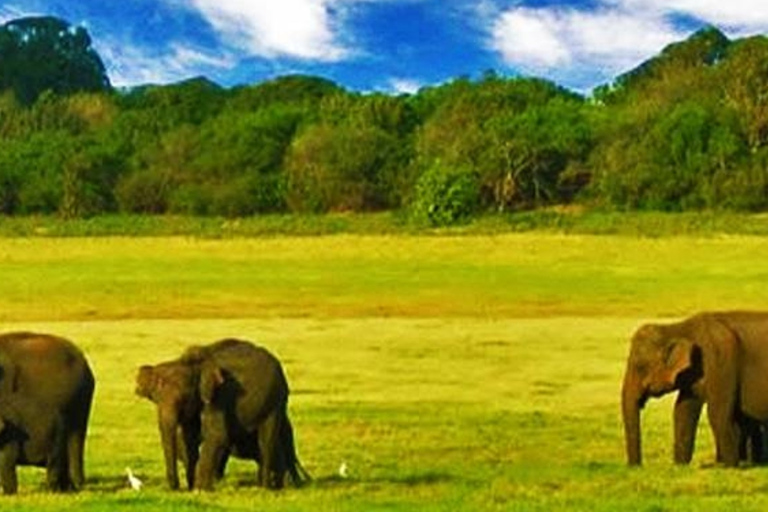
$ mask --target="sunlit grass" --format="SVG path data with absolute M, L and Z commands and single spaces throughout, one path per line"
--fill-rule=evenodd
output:
M 328 237 L 212 240 L 185 238 L 138 238 L 0 239 L 0 320 L 154 318 L 354 317 L 373 316 L 505 318 L 562 315 L 595 316 L 678 316 L 705 308 L 768 307 L 768 287 L 763 285 L 768 272 L 768 238 L 751 237 L 681 238 L 652 239 L 624 237 L 541 234 L 513 234 L 495 236 L 415 237 L 337 235 Z
M 625 468 L 618 399 L 627 336 L 639 319 L 565 318 L 489 320 L 477 319 L 287 319 L 73 322 L 1 324 L 2 329 L 29 328 L 59 333 L 77 340 L 86 351 L 99 379 L 87 453 L 88 489 L 75 496 L 50 496 L 42 491 L 43 471 L 24 468 L 20 496 L 0 499 L 20 510 L 57 509 L 74 504 L 83 509 L 106 510 L 115 507 L 148 510 L 246 509 L 293 510 L 613 510 L 666 508 L 693 510 L 715 506 L 750 511 L 768 505 L 768 469 L 703 469 L 714 459 L 710 430 L 703 423 L 693 465 L 683 469 L 671 464 L 671 400 L 651 402 L 645 416 L 646 467 L 636 470 Z M 166 491 L 153 405 L 133 395 L 133 376 L 137 365 L 174 356 L 188 344 L 235 335 L 262 342 L 283 360 L 292 388 L 290 407 L 301 460 L 316 479 L 308 488 L 275 493 L 253 488 L 254 464 L 233 460 L 227 478 L 213 495 Z M 146 483 L 139 494 L 129 491 L 123 469 L 129 465 Z M 344 461 L 349 465 L 349 479 L 337 477 L 338 466 Z

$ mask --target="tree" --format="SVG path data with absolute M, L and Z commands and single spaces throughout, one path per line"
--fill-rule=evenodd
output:
M 11 21 L 0 27 L 0 89 L 12 89 L 19 101 L 26 105 L 34 103 L 42 92 L 50 90 L 57 94 L 68 94 L 84 91 L 109 91 L 111 87 L 102 61 L 91 45 L 91 38 L 83 27 L 74 27 L 62 20 L 52 17 L 29 17 Z
M 761 36 L 756 36 L 734 43 L 717 76 L 718 82 L 723 84 L 724 102 L 739 114 L 741 121 L 743 133 L 749 147 L 753 153 L 768 144 L 768 38 Z
M 331 210 L 376 210 L 400 205 L 404 190 L 409 184 L 409 163 L 412 153 L 412 133 L 416 125 L 410 107 L 401 99 L 378 95 L 359 95 L 339 94 L 325 97 L 320 104 L 317 123 L 308 126 L 297 135 L 286 157 L 285 164 L 288 206 L 293 210 L 321 212 Z
M 504 79 L 491 75 L 480 82 L 454 90 L 424 123 L 417 142 L 418 165 L 426 170 L 438 163 L 448 168 L 471 169 L 478 174 L 488 204 L 500 210 L 516 207 L 536 206 L 558 198 L 557 188 L 559 177 L 573 161 L 584 158 L 590 145 L 591 135 L 585 112 L 587 106 L 582 98 L 543 80 L 531 79 Z

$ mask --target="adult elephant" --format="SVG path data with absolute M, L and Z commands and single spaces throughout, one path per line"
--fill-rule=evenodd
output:
M 0 477 L 4 493 L 11 494 L 17 491 L 16 465 L 46 466 L 48 487 L 55 491 L 67 491 L 80 489 L 84 482 L 84 448 L 95 382 L 94 376 L 82 351 L 70 341 L 57 336 L 25 332 L 0 334 Z
M 293 429 L 287 414 L 288 386 L 282 367 L 277 358 L 264 348 L 243 340 L 225 339 L 208 346 L 194 347 L 183 357 L 200 365 L 200 397 L 203 403 L 201 416 L 202 444 L 195 477 L 196 488 L 212 490 L 217 468 L 221 468 L 223 459 L 229 453 L 256 461 L 258 465 L 257 484 L 272 489 L 282 488 L 286 482 L 298 486 L 310 478 L 299 462 L 296 454 Z
M 622 406 L 627 458 L 630 465 L 641 465 L 640 411 L 650 397 L 658 397 L 678 390 L 674 411 L 674 461 L 683 464 L 689 463 L 692 457 L 697 425 L 703 404 L 707 404 L 708 419 L 715 439 L 717 461 L 726 466 L 736 466 L 744 454 L 746 441 L 750 436 L 753 444 L 760 443 L 761 430 L 755 426 L 768 421 L 768 312 L 703 312 L 677 323 L 644 325 L 637 330 L 632 338 L 622 389 Z
M 299 485 L 307 476 L 296 458 L 293 432 L 285 412 L 288 390 L 280 363 L 264 349 L 242 340 L 226 339 L 208 345 L 189 348 L 180 358 L 155 365 L 144 365 L 138 370 L 136 393 L 156 403 L 158 410 L 158 422 L 165 459 L 167 479 L 171 488 L 179 488 L 177 464 L 181 460 L 185 467 L 188 488 L 212 489 L 214 479 L 222 477 L 229 455 L 254 460 L 259 466 L 261 483 L 264 468 L 276 466 L 278 474 L 288 472 L 294 484 Z M 282 410 L 277 437 L 271 427 L 260 428 L 263 418 L 273 416 L 271 406 Z M 243 424 L 242 419 L 248 420 L 248 429 Z

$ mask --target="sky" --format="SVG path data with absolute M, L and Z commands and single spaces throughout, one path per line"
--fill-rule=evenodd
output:
M 585 94 L 659 53 L 666 45 L 683 39 L 706 25 L 714 25 L 733 38 L 768 33 L 768 1 L 764 0 L 0 0 L 0 23 L 24 16 L 55 15 L 88 30 L 114 86 L 169 83 L 203 75 L 224 86 L 255 83 L 281 75 L 300 73 L 324 77 L 352 90 L 406 93 L 462 76 L 477 77 L 490 69 L 506 76 L 538 76 Z

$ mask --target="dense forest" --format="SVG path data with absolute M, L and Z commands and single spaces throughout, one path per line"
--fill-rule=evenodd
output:
M 761 36 L 731 41 L 712 26 L 666 48 L 657 56 L 584 97 L 541 78 L 507 77 L 489 71 L 479 79 L 459 78 L 406 95 L 353 92 L 320 77 L 286 76 L 253 85 L 224 88 L 202 77 L 164 86 L 149 85 L 123 90 L 113 89 L 87 32 L 53 17 L 19 19 L 0 26 L 0 211 L 6 215 L 56 213 L 68 218 L 111 212 L 170 213 L 239 217 L 263 213 L 400 210 L 428 224 L 450 224 L 478 212 L 528 209 L 571 202 L 612 209 L 693 210 L 716 209 L 755 211 L 768 209 L 768 39 Z

